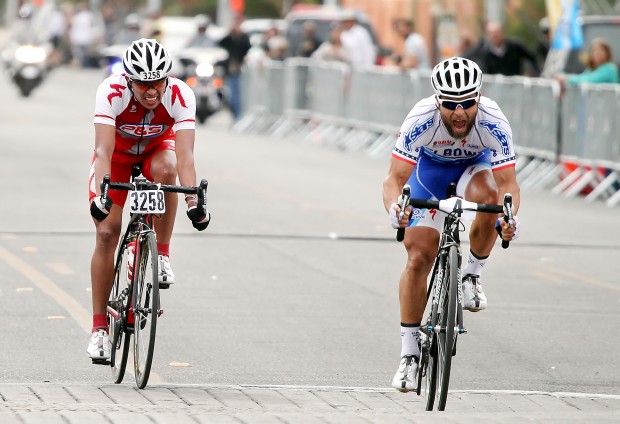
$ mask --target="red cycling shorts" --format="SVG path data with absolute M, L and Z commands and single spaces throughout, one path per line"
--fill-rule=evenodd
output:
M 137 155 L 118 152 L 114 152 L 111 161 L 111 173 L 110 178 L 111 182 L 129 182 L 130 180 L 132 169 L 135 164 L 140 164 L 142 168 L 142 173 L 148 180 L 153 181 L 151 170 L 151 164 L 155 155 L 161 151 L 171 150 L 175 150 L 174 140 L 165 140 L 157 145 L 154 149 L 142 155 Z M 95 169 L 94 165 L 95 159 L 94 153 L 93 155 L 89 177 L 89 205 L 96 195 L 96 184 L 101 184 L 101 181 L 95 183 Z M 108 193 L 114 204 L 124 207 L 127 196 L 127 190 L 109 190 Z

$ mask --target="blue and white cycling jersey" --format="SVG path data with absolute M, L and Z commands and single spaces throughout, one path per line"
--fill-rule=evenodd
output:
M 436 105 L 435 96 L 433 95 L 418 102 L 409 113 L 402 124 L 392 155 L 396 158 L 412 164 L 416 164 L 423 147 L 431 160 L 447 164 L 455 164 L 469 162 L 476 157 L 480 156 L 488 149 L 490 156 L 490 165 L 493 170 L 515 165 L 515 155 L 510 124 L 496 103 L 487 97 L 481 96 L 478 106 L 478 110 L 474 125 L 468 135 L 462 139 L 455 139 L 448 132 L 440 117 L 440 112 Z

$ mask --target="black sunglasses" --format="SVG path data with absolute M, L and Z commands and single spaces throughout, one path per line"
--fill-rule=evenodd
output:
M 466 110 L 474 106 L 479 100 L 479 95 L 474 98 L 468 99 L 460 101 L 444 100 L 437 98 L 438 103 L 442 106 L 450 110 L 454 111 L 460 106 L 465 110 Z
M 157 80 L 153 81 L 144 81 L 136 80 L 132 79 L 132 84 L 136 86 L 142 90 L 147 90 L 151 88 L 158 90 L 162 88 L 166 82 L 167 78 Z

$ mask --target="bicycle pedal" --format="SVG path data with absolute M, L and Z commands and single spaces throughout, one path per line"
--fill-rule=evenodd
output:
M 165 290 L 170 288 L 171 284 L 172 283 L 160 282 L 159 283 L 159 289 L 161 290 Z
M 110 359 L 93 359 L 91 358 L 93 366 L 94 365 L 111 365 Z

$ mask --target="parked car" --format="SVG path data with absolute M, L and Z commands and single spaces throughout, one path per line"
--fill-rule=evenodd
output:
M 560 73 L 569 74 L 577 74 L 582 72 L 585 68 L 583 58 L 587 51 L 589 45 L 593 39 L 601 37 L 605 39 L 611 46 L 613 59 L 616 63 L 620 63 L 620 16 L 598 15 L 586 15 L 581 17 L 584 42 L 582 49 L 564 50 L 551 49 L 546 58 L 542 75 L 545 77 L 551 77 L 556 74 Z
M 326 41 L 329 37 L 330 27 L 334 22 L 341 23 L 354 12 L 358 21 L 369 33 L 377 49 L 377 61 L 379 64 L 388 53 L 388 51 L 381 48 L 377 35 L 367 15 L 360 11 L 340 7 L 326 6 L 307 7 L 293 9 L 286 15 L 285 20 L 287 28 L 286 32 L 286 36 L 289 46 L 289 54 L 292 55 L 297 52 L 303 39 L 303 27 L 306 22 L 311 22 L 315 24 L 316 28 L 315 33 L 317 37 L 321 42 Z

